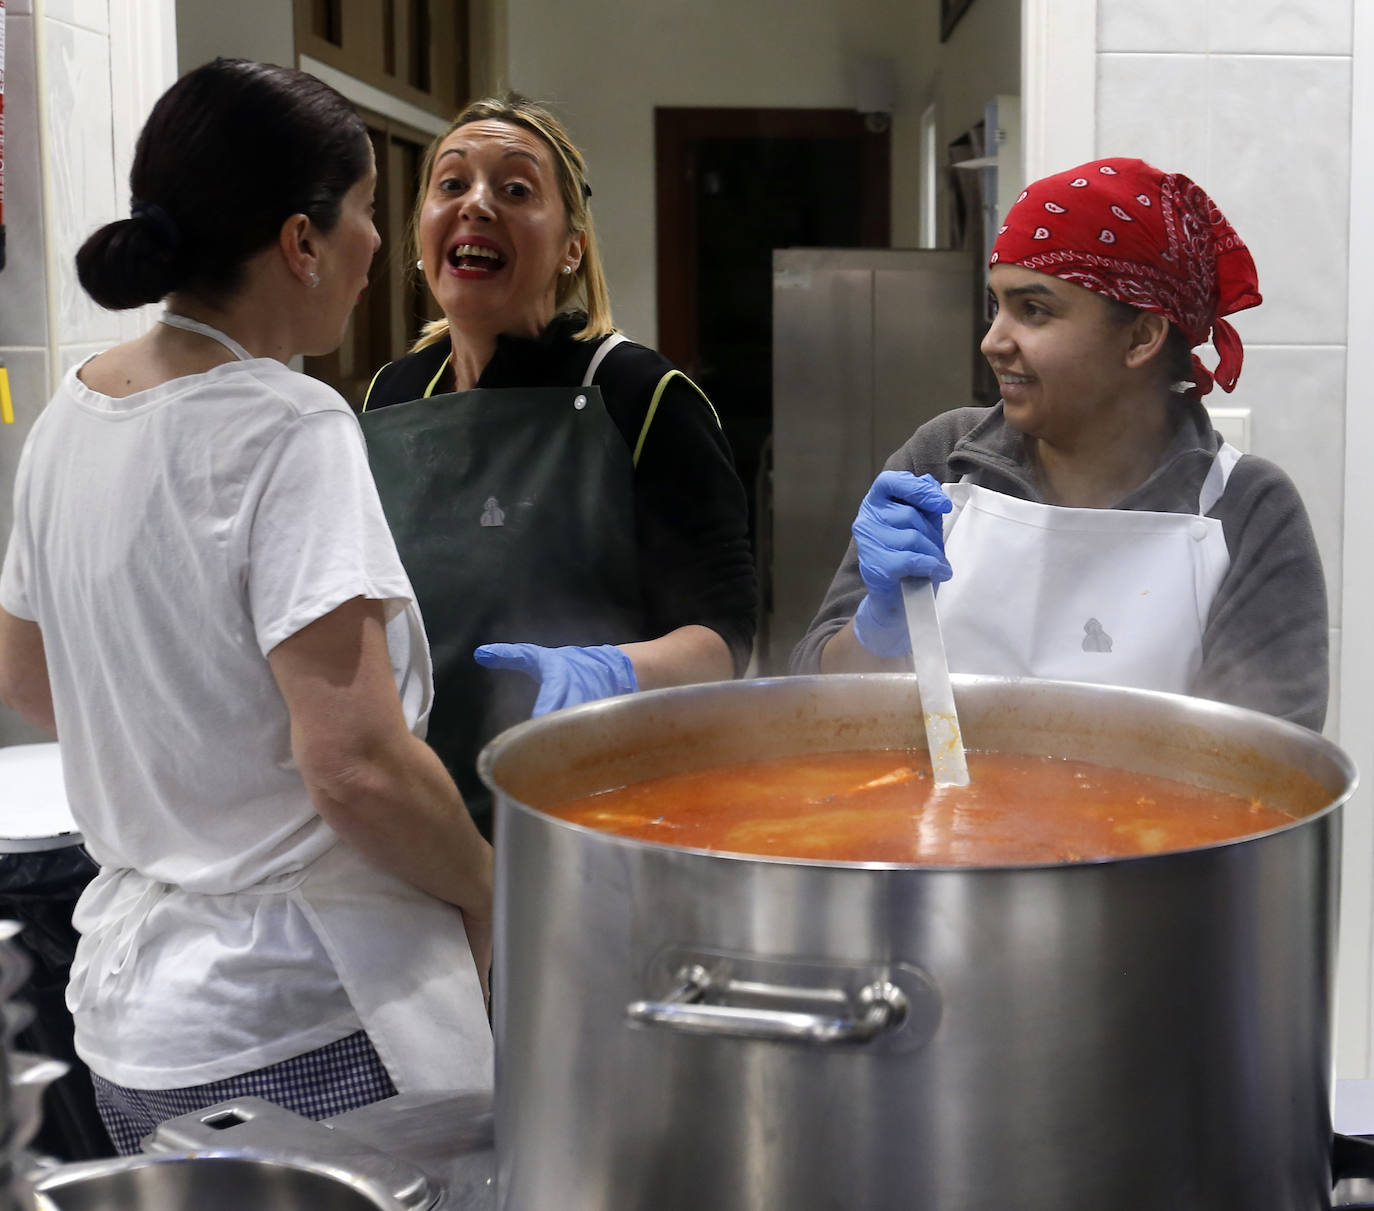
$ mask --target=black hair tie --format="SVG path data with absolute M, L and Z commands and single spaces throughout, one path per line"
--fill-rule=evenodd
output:
M 131 204 L 130 216 L 133 221 L 145 220 L 152 223 L 158 230 L 171 251 L 176 251 L 182 243 L 181 233 L 177 225 L 167 211 L 157 204 L 135 200 Z

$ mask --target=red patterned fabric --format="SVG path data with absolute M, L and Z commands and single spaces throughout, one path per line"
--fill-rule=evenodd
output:
M 994 245 L 989 264 L 1008 263 L 1056 276 L 1127 304 L 1165 316 L 1182 330 L 1193 348 L 1211 338 L 1220 357 L 1215 373 L 1208 371 L 1195 354 L 1193 360 L 1198 395 L 1209 392 L 1214 378 L 1229 393 L 1234 387 L 1242 368 L 1243 348 L 1237 331 L 1222 317 L 1261 303 L 1255 267 L 1248 249 L 1209 196 L 1185 175 L 1163 172 L 1138 159 L 1116 158 L 1095 161 L 1038 181 L 1023 192 L 1010 210 Z

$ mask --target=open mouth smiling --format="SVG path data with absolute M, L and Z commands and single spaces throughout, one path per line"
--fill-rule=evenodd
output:
M 450 248 L 447 257 L 448 262 L 454 269 L 487 273 L 494 272 L 504 267 L 507 260 L 500 251 L 489 246 L 470 243 L 459 243 Z

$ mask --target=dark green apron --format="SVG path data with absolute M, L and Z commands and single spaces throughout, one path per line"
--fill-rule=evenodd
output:
M 529 677 L 510 671 L 481 669 L 472 650 L 487 642 L 528 642 L 548 646 L 623 643 L 646 639 L 638 573 L 632 457 L 595 386 L 567 388 L 476 389 L 415 400 L 361 414 L 373 473 L 390 527 L 418 600 L 433 656 L 435 696 L 427 737 L 457 782 L 482 831 L 490 836 L 490 799 L 474 772 L 479 749 L 499 731 L 529 717 L 538 688 Z

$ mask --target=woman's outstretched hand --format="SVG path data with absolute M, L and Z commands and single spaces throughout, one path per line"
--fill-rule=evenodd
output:
M 612 645 L 589 647 L 568 646 L 552 648 L 526 643 L 495 643 L 479 646 L 473 657 L 483 667 L 518 671 L 534 679 L 541 686 L 532 713 L 533 718 L 564 707 L 602 698 L 636 691 L 638 686 L 632 662 L 624 652 Z

